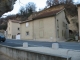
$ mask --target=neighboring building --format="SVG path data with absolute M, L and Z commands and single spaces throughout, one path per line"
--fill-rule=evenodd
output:
M 79 41 L 80 39 L 80 3 L 78 6 L 78 16 L 79 28 Z
M 10 20 L 9 20 L 7 25 L 8 25 L 6 32 L 6 36 L 7 34 L 6 38 L 11 39 L 16 39 L 16 35 L 19 34 L 20 34 L 20 24 L 18 24 L 22 21 Z
M 69 31 L 68 26 L 69 22 L 67 18 L 65 13 L 65 9 L 62 7 L 60 8 L 55 9 L 57 8 L 52 9 L 54 8 L 49 8 L 45 10 L 38 13 L 37 16 L 35 13 L 35 17 L 31 18 L 33 19 L 30 18 L 30 20 L 27 20 L 23 22 L 22 21 L 20 25 L 21 31 L 20 29 L 21 33 L 21 39 L 26 39 L 24 40 L 28 39 L 38 41 L 46 41 L 53 42 L 62 41 L 66 41 L 64 40 L 69 38 Z

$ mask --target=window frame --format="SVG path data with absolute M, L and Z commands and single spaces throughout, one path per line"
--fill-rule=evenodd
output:
M 59 20 L 57 18 L 57 28 L 59 28 Z

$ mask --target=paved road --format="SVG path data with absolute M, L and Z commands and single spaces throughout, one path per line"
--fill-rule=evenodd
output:
M 43 46 L 46 47 L 50 47 L 51 48 L 52 47 L 52 43 L 56 43 L 54 42 L 44 42 L 34 41 L 30 41 L 18 40 L 11 40 L 7 39 L 4 43 L 2 41 L 0 44 L 1 44 L 14 47 L 21 47 L 22 46 L 24 42 L 28 42 L 29 46 L 30 47 L 34 46 L 32 47 L 36 46 L 39 47 Z M 59 43 L 59 47 L 62 48 L 67 49 L 71 49 L 80 50 L 80 43 L 71 42 L 67 43 L 69 42 L 56 42 Z

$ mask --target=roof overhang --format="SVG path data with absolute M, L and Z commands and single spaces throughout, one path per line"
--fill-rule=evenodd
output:
M 20 24 L 21 24 L 32 21 L 34 20 L 28 20 L 20 22 Z

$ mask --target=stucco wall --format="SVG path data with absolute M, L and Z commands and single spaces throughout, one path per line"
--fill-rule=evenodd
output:
M 7 38 L 11 39 L 12 33 L 12 22 L 10 21 L 8 21 L 7 33 Z
M 68 38 L 69 36 L 69 34 L 68 23 L 65 16 L 65 12 L 63 11 L 61 12 L 59 13 L 61 14 L 57 14 L 56 19 L 56 27 L 57 37 L 57 41 L 62 41 Z M 57 27 L 57 19 L 59 23 L 59 27 Z M 59 36 L 58 38 L 58 34 L 57 30 L 59 30 Z M 66 29 L 66 25 L 67 23 L 67 27 Z
M 20 33 L 20 24 L 18 23 L 14 23 L 9 20 L 7 30 L 7 37 L 8 39 L 12 39 L 12 35 L 16 35 L 15 36 L 19 33 Z M 19 27 L 19 31 L 18 29 Z
M 35 40 L 46 41 L 55 41 L 55 34 L 56 36 L 55 29 L 55 18 L 53 17 L 49 17 L 45 18 L 36 20 L 34 20 L 34 38 Z
M 20 33 L 20 24 L 18 23 L 12 23 L 12 35 L 18 35 L 16 34 Z M 19 27 L 19 31 L 18 29 Z
M 21 31 L 21 39 L 33 39 L 33 22 L 27 22 L 20 25 L 21 26 L 20 29 L 21 27 L 20 33 Z M 29 24 L 28 27 L 26 27 L 26 23 L 27 23 Z M 29 35 L 26 34 L 26 32 L 29 32 Z

